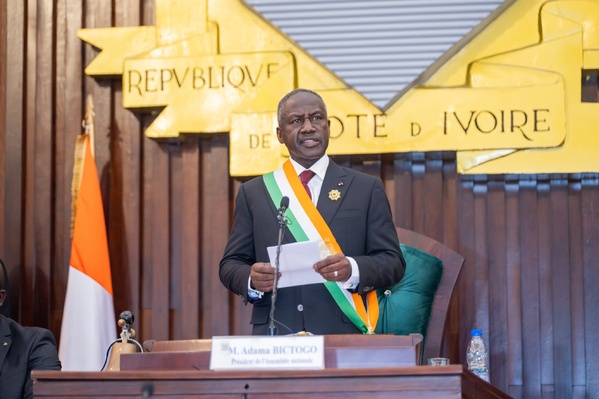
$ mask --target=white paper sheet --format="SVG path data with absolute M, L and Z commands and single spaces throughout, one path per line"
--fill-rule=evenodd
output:
M 282 288 L 287 287 L 325 282 L 325 279 L 313 269 L 313 265 L 322 259 L 318 241 L 306 241 L 286 244 L 281 246 L 281 252 L 279 258 L 279 270 L 281 274 L 278 283 L 278 288 Z M 271 265 L 275 267 L 276 251 L 276 246 L 267 247 Z

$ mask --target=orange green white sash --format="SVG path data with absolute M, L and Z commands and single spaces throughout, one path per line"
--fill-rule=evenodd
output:
M 318 241 L 325 244 L 321 246 L 321 256 L 324 260 L 326 256 L 342 252 L 330 229 L 309 197 L 301 183 L 291 162 L 287 160 L 281 168 L 262 176 L 265 184 L 273 202 L 277 208 L 283 196 L 287 196 L 290 201 L 286 215 L 289 220 L 288 227 L 296 241 Z M 365 308 L 362 298 L 359 294 L 352 294 L 342 287 L 342 283 L 326 281 L 325 285 L 345 315 L 365 334 L 373 334 L 375 329 L 379 311 L 376 292 L 372 291 L 367 294 L 368 309 Z

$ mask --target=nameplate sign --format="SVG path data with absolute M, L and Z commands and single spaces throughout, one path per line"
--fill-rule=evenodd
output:
M 227 336 L 225 337 L 213 337 L 210 364 L 210 370 L 272 370 L 311 369 L 324 369 L 324 336 L 266 336 L 262 337 L 252 336 Z

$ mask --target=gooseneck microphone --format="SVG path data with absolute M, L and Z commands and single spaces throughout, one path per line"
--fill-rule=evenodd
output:
M 275 262 L 275 270 L 274 285 L 271 297 L 271 305 L 269 318 L 270 322 L 268 330 L 268 335 L 273 336 L 277 335 L 277 327 L 274 325 L 275 321 L 274 317 L 277 291 L 279 268 L 279 260 L 281 249 L 282 241 L 284 233 L 284 229 L 287 224 L 287 220 L 285 216 L 285 212 L 289 206 L 289 199 L 287 196 L 283 196 L 278 211 L 277 219 L 279 226 L 278 242 L 277 244 Z
M 289 199 L 287 196 L 283 196 L 280 203 L 280 207 L 278 211 L 279 211 L 279 216 L 284 216 L 285 212 L 289 206 Z M 279 218 L 279 222 L 280 224 L 280 220 Z

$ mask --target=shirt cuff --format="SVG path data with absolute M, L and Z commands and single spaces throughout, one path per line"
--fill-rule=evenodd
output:
M 251 287 L 251 277 L 252 276 L 248 277 L 248 302 L 253 303 L 263 298 L 264 292 L 256 290 L 252 288 Z
M 354 290 L 358 287 L 360 280 L 359 269 L 357 263 L 353 258 L 349 257 L 347 257 L 350 263 L 352 272 L 350 277 L 347 281 L 343 283 L 343 288 L 348 290 L 351 291 L 356 291 Z

